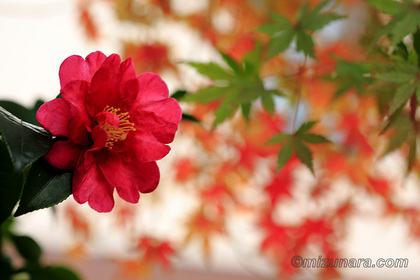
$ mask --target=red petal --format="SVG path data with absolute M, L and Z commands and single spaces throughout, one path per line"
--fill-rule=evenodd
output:
M 91 148 L 91 150 L 99 150 L 103 148 L 104 148 L 108 138 L 107 134 L 103 129 L 96 125 L 92 132 L 92 139 L 94 143 Z
M 169 153 L 170 147 L 155 140 L 151 138 L 147 138 L 144 134 L 143 137 L 140 133 L 136 133 L 134 137 L 126 140 L 125 143 L 133 153 L 135 160 L 144 163 L 149 162 L 156 161 L 161 159 Z
M 93 155 L 93 153 L 88 151 L 85 155 L 80 157 L 73 178 L 73 194 L 74 198 L 78 203 L 82 204 L 88 201 L 91 208 L 99 212 L 110 212 L 113 208 L 114 204 L 113 193 L 113 187 L 108 183 L 98 165 Z
M 173 123 L 177 124 L 181 121 L 182 117 L 182 111 L 176 99 L 172 98 L 168 98 L 166 99 L 151 103 L 145 107 L 144 108 L 143 110 L 147 111 L 152 112 L 164 121 L 169 123 Z
M 70 140 L 65 141 L 58 141 L 54 143 L 48 152 L 43 156 L 51 165 L 61 169 L 74 169 L 76 165 L 79 156 L 82 148 L 82 146 L 75 144 Z
M 137 183 L 137 189 L 142 193 L 148 193 L 154 191 L 158 185 L 160 177 L 159 169 L 156 162 L 144 163 L 136 162 L 132 162 L 134 163 L 127 166 L 130 170 L 132 177 Z
M 162 80 L 160 76 L 154 73 L 147 72 L 140 74 L 137 78 L 140 85 L 139 92 L 137 98 L 137 102 L 142 105 L 168 98 L 169 91 L 166 83 Z
M 107 105 L 112 107 L 119 108 L 124 111 L 128 110 L 134 102 L 138 91 L 138 84 L 134 67 L 131 60 L 127 60 L 120 64 L 120 57 L 116 53 L 107 58 L 92 78 L 91 87 L 91 93 L 87 99 L 89 114 L 93 117 L 100 112 L 102 112 Z
M 100 162 L 100 167 L 105 177 L 110 184 L 115 187 L 120 197 L 126 201 L 132 203 L 137 203 L 140 197 L 139 192 L 137 188 L 137 183 L 129 167 L 133 163 L 124 163 L 120 157 L 111 152 L 110 151 L 107 155 L 106 159 L 102 159 Z
M 59 72 L 60 82 L 61 88 L 65 87 L 66 84 L 72 81 L 79 80 L 83 81 L 90 82 L 94 74 L 106 58 L 104 54 L 98 51 L 87 56 L 85 61 L 82 57 L 74 55 L 69 57 L 61 64 Z
M 86 110 L 86 98 L 88 94 L 88 83 L 85 81 L 71 81 L 64 86 L 61 90 L 61 94 L 64 100 L 65 100 L 70 104 L 77 109 L 85 126 L 90 126 L 90 118 Z
M 178 128 L 178 125 L 182 118 L 182 112 L 180 107 L 178 103 L 175 99 L 171 98 L 167 98 L 167 99 L 156 102 L 151 103 L 144 108 L 144 111 L 149 112 L 149 114 L 143 114 L 137 122 L 146 127 L 151 127 L 153 135 L 160 141 L 163 143 L 171 143 L 173 140 L 176 132 Z
M 56 136 L 64 136 L 68 137 L 69 135 L 67 128 L 68 123 L 71 116 L 69 105 L 61 98 L 57 98 L 43 104 L 38 110 L 36 116 L 38 122 L 47 130 L 52 134 Z

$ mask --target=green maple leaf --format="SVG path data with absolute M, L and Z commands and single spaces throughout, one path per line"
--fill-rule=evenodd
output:
M 295 38 L 296 42 L 296 50 L 301 51 L 307 56 L 314 58 L 314 42 L 312 37 L 312 33 L 322 28 L 331 22 L 343 18 L 342 16 L 332 13 L 323 13 L 322 11 L 329 2 L 330 1 L 324 1 L 311 9 L 310 10 L 307 2 L 299 11 L 296 16 L 296 22 L 294 23 L 280 15 L 274 14 L 271 15 L 272 22 L 261 26 L 258 30 L 263 33 L 269 34 L 271 39 L 268 45 L 268 56 L 269 58 L 286 50 Z
M 273 97 L 276 95 L 281 96 L 281 92 L 274 90 L 266 90 L 259 74 L 261 59 L 261 51 L 258 46 L 256 49 L 248 54 L 241 63 L 237 63 L 228 54 L 220 53 L 227 66 L 226 68 L 214 63 L 188 63 L 192 66 L 201 74 L 208 77 L 214 81 L 214 85 L 206 88 L 202 88 L 192 95 L 184 96 L 182 100 L 189 102 L 209 103 L 220 99 L 221 103 L 215 113 L 214 127 L 221 123 L 231 116 L 239 107 L 246 120 L 248 120 L 251 112 L 253 102 L 260 98 L 263 105 L 270 114 L 274 113 L 275 106 Z
M 297 129 L 295 133 L 291 134 L 284 133 L 280 133 L 271 138 L 266 144 L 273 144 L 284 143 L 278 154 L 277 170 L 280 170 L 290 159 L 294 152 L 298 159 L 309 168 L 312 174 L 314 174 L 313 165 L 313 160 L 312 153 L 307 144 L 316 144 L 329 143 L 330 141 L 325 137 L 321 135 L 308 132 L 316 123 L 316 121 L 310 121 L 304 123 Z
M 416 93 L 418 100 L 420 100 L 420 72 L 416 66 L 406 61 L 397 61 L 391 71 L 377 74 L 374 76 L 379 80 L 380 80 L 396 84 L 397 88 L 389 109 L 389 114 L 392 115 L 405 105 L 410 98 Z
M 379 40 L 380 37 L 387 35 L 391 38 L 391 44 L 395 46 L 406 36 L 415 32 L 420 26 L 420 4 L 416 3 L 412 0 L 395 1 L 393 0 L 368 0 L 368 3 L 373 6 L 378 10 L 382 12 L 393 16 L 393 19 L 386 25 L 382 29 L 378 34 L 375 41 Z

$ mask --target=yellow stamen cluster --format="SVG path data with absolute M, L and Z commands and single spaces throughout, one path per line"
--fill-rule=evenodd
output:
M 111 113 L 115 115 L 119 118 L 119 126 L 117 127 L 107 122 L 104 122 L 101 127 L 107 134 L 108 137 L 105 146 L 106 148 L 111 150 L 115 142 L 126 140 L 127 136 L 130 131 L 135 131 L 134 123 L 131 123 L 129 120 L 130 116 L 128 112 L 120 112 L 120 108 L 111 107 L 107 105 L 104 109 L 104 113 L 105 112 Z

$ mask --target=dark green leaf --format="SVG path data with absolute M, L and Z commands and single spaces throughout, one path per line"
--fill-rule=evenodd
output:
M 417 29 L 413 36 L 413 46 L 417 54 L 418 61 L 417 62 L 417 66 L 420 67 L 420 35 L 420 29 Z
M 382 130 L 381 129 L 380 135 L 381 135 L 397 122 L 397 121 L 400 117 L 403 110 L 402 110 L 403 108 L 401 107 L 394 112 L 394 113 L 389 116 L 388 121 L 388 122 Z
M 36 102 L 33 108 L 29 109 L 11 101 L 0 100 L 0 106 L 20 119 L 35 125 L 39 125 L 39 124 L 36 119 L 36 112 L 39 107 L 43 102 L 39 100 Z
M 280 150 L 278 156 L 277 167 L 277 171 L 281 170 L 285 164 L 289 161 L 293 154 L 293 144 L 290 140 L 286 142 Z
M 21 172 L 26 167 L 47 152 L 52 144 L 53 140 L 50 134 L 42 128 L 23 121 L 19 119 L 7 111 L 0 107 L 0 133 L 6 141 L 13 163 L 15 172 Z
M 33 263 L 39 263 L 40 258 L 42 254 L 42 252 L 41 248 L 31 237 L 27 236 L 11 235 L 11 239 L 20 255 L 28 262 Z
M 291 137 L 291 135 L 289 134 L 284 133 L 280 133 L 278 134 L 273 137 L 266 143 L 267 145 L 276 144 L 280 143 L 287 139 Z
M 394 55 L 397 55 L 407 60 L 409 56 L 409 53 L 407 48 L 404 42 L 399 42 L 393 52 Z
M 302 163 L 306 165 L 310 170 L 313 175 L 314 173 L 313 166 L 313 162 L 312 153 L 310 150 L 302 141 L 297 140 L 293 142 L 295 143 L 296 155 Z
M 303 133 L 299 136 L 301 136 L 302 140 L 308 143 L 313 144 L 329 143 L 330 141 L 325 137 L 321 135 L 310 133 Z
M 410 11 L 404 12 L 404 16 L 400 18 L 398 18 L 398 20 L 395 26 L 391 31 L 391 35 L 392 45 L 397 45 L 403 38 L 409 34 L 413 33 L 417 30 L 418 24 L 418 18 L 420 15 L 419 11 L 411 10 Z
M 68 170 L 62 170 L 51 166 L 42 158 L 32 165 L 27 177 L 19 206 L 14 215 L 19 216 L 27 213 L 33 211 L 53 206 L 65 200 L 68 196 L 72 194 L 72 176 L 73 172 Z
M 25 269 L 25 272 L 29 273 L 31 278 L 29 279 L 34 280 L 81 280 L 81 279 L 76 273 L 69 269 L 65 267 L 59 266 L 49 266 L 43 267 L 40 266 L 36 267 L 30 267 Z
M 193 122 L 200 123 L 200 121 L 198 119 L 191 115 L 184 113 L 182 115 L 182 121 L 188 121 Z
M 416 88 L 416 84 L 412 83 L 406 83 L 404 84 L 403 84 L 398 88 L 396 93 L 392 101 L 391 106 L 389 110 L 389 114 L 392 114 L 401 107 L 406 104 L 406 103 L 411 97 L 415 92 Z
M 301 125 L 298 129 L 295 134 L 298 134 L 303 133 L 311 129 L 317 122 L 318 121 L 308 121 L 310 122 L 306 122 Z
M 177 91 L 170 96 L 172 98 L 174 98 L 178 100 L 182 99 L 187 93 L 187 91 L 185 90 L 179 90 Z
M 217 64 L 212 62 L 208 63 L 196 63 L 190 62 L 192 63 L 188 63 L 195 68 L 199 73 L 208 77 L 211 79 L 216 80 L 225 80 L 229 78 L 230 74 L 225 71 L 225 69 L 224 69 Z
M 13 166 L 6 144 L 0 140 L 0 205 L 0 225 L 10 216 L 13 210 L 19 199 L 22 190 L 23 182 L 23 177 L 21 173 L 17 174 L 14 171 Z
M 303 51 L 303 53 L 307 56 L 314 58 L 315 57 L 314 50 L 314 43 L 312 37 L 304 32 L 300 31 L 299 30 L 296 34 L 296 47 L 297 51 Z

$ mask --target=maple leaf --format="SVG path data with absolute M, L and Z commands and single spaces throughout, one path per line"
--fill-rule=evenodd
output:
M 391 39 L 391 44 L 396 45 L 401 42 L 404 37 L 410 34 L 415 33 L 420 26 L 420 4 L 419 4 L 412 0 L 395 1 L 393 0 L 368 0 L 367 2 L 373 6 L 378 10 L 382 12 L 393 16 L 393 19 L 386 25 L 382 29 L 377 35 L 375 41 L 379 40 L 379 38 L 385 35 L 389 35 Z
M 136 44 L 132 43 L 128 43 L 124 45 L 124 57 L 131 57 L 135 67 L 138 73 L 145 72 L 151 72 L 160 73 L 166 70 L 171 70 L 177 73 L 177 68 L 171 61 L 169 54 L 170 51 L 166 45 L 160 43 Z
M 396 84 L 397 88 L 389 109 L 389 115 L 393 115 L 395 113 L 406 104 L 409 99 L 414 95 L 416 95 L 417 99 L 420 100 L 420 72 L 418 68 L 412 63 L 402 60 L 400 60 L 393 64 L 393 71 L 374 74 L 376 79 Z
M 175 165 L 176 175 L 175 174 L 176 179 L 180 182 L 185 182 L 192 178 L 193 176 L 197 174 L 198 170 L 198 169 L 191 160 L 192 159 L 186 158 L 182 158 L 177 161 L 176 161 Z
M 221 102 L 216 111 L 213 128 L 227 119 L 239 108 L 247 121 L 249 119 L 252 103 L 256 100 L 260 98 L 265 108 L 272 114 L 274 113 L 274 104 L 273 95 L 281 96 L 282 94 L 276 90 L 266 90 L 259 74 L 261 59 L 261 50 L 257 48 L 247 55 L 241 63 L 238 63 L 227 54 L 221 53 L 222 58 L 228 66 L 228 68 L 224 68 L 217 64 L 212 62 L 208 63 L 188 63 L 192 66 L 201 74 L 206 76 L 215 82 L 213 86 L 201 89 L 195 94 L 186 96 L 183 101 L 204 103 L 208 103 L 217 100 Z
M 283 253 L 286 248 L 293 247 L 295 240 L 292 236 L 293 231 L 292 228 L 280 225 L 274 222 L 272 218 L 270 213 L 265 213 L 260 220 L 259 225 L 264 231 L 264 237 L 261 243 L 260 248 L 262 252 L 268 253 L 277 256 Z
M 224 225 L 224 221 L 222 216 L 217 215 L 213 217 L 209 217 L 204 211 L 203 205 L 198 211 L 191 216 L 185 225 L 187 232 L 183 242 L 184 246 L 186 245 L 194 239 L 201 241 L 202 250 L 205 257 L 209 258 L 211 254 L 211 249 L 210 245 L 212 237 L 218 234 L 222 234 L 225 232 Z
M 291 197 L 291 189 L 293 186 L 293 171 L 297 165 L 297 159 L 291 159 L 272 179 L 270 183 L 263 190 L 268 194 L 270 198 L 271 204 L 274 207 L 278 200 L 282 199 L 284 197 Z
M 155 238 L 149 237 L 142 237 L 139 241 L 137 246 L 137 250 L 142 253 L 141 262 L 149 264 L 157 264 L 161 266 L 165 269 L 171 268 L 170 257 L 174 255 L 175 252 L 171 245 L 169 241 L 165 241 L 159 240 Z
M 89 9 L 91 7 L 88 5 L 88 1 L 81 1 L 78 7 L 79 16 L 80 20 L 83 25 L 85 31 L 88 36 L 89 39 L 94 40 L 98 39 L 99 33 L 98 35 L 98 30 L 96 24 L 93 19 L 92 15 Z
M 385 199 L 389 199 L 390 198 L 392 194 L 392 190 L 390 187 L 388 179 L 380 178 L 369 177 L 368 180 L 370 186 L 372 191 L 375 193 L 379 194 L 381 196 Z
M 315 58 L 314 47 L 314 42 L 311 34 L 315 31 L 321 29 L 332 21 L 343 18 L 342 16 L 332 13 L 322 13 L 322 11 L 329 2 L 330 1 L 324 1 L 311 9 L 310 10 L 308 2 L 303 5 L 296 15 L 296 21 L 294 24 L 286 18 L 280 15 L 274 14 L 271 15 L 273 22 L 262 26 L 258 29 L 260 32 L 269 34 L 271 37 L 268 47 L 268 57 L 270 58 L 286 50 L 295 38 L 296 42 L 296 50 L 301 51 L 307 56 Z
M 295 154 L 299 160 L 309 168 L 312 174 L 314 174 L 312 153 L 306 144 L 319 144 L 331 142 L 327 138 L 321 135 L 308 132 L 311 128 L 315 125 L 316 121 L 310 121 L 302 124 L 295 133 L 291 134 L 284 133 L 280 133 L 271 138 L 266 144 L 275 144 L 283 142 L 284 144 L 280 150 L 278 156 L 278 160 L 277 169 L 279 170 L 291 159 L 293 154 Z

